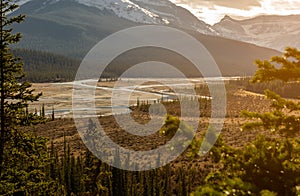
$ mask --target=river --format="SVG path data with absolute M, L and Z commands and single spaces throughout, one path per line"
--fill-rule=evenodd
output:
M 97 80 L 94 79 L 84 80 L 73 82 L 57 83 L 37 84 L 33 84 L 33 86 L 37 92 L 43 92 L 43 95 L 40 99 L 40 103 L 32 104 L 30 108 L 32 112 L 35 108 L 38 112 L 41 108 L 41 104 L 45 104 L 45 111 L 46 115 L 51 115 L 54 108 L 55 117 L 66 118 L 72 117 L 72 98 L 73 88 L 80 88 L 91 89 L 95 88 L 95 103 L 96 107 L 93 109 L 100 115 L 112 115 L 112 109 L 114 113 L 128 113 L 130 111 L 128 106 L 136 104 L 137 100 L 152 103 L 156 102 L 159 100 L 171 100 L 177 96 L 194 96 L 192 92 L 195 84 L 204 84 L 205 82 L 210 83 L 219 83 L 224 81 L 237 79 L 241 77 L 233 77 L 213 78 L 200 78 L 183 79 L 179 78 L 123 78 L 116 83 L 110 82 L 104 82 L 98 83 L 97 87 L 92 86 Z M 82 112 L 82 117 L 87 117 L 84 112 L 92 110 L 89 104 L 93 96 L 85 95 L 81 99 L 82 106 L 74 108 L 78 111 Z M 202 98 L 210 98 L 204 96 Z M 172 90 L 177 92 L 175 94 Z

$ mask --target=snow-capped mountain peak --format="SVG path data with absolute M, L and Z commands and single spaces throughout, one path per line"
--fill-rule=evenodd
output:
M 170 25 L 181 28 L 186 29 L 195 30 L 201 33 L 205 34 L 216 35 L 216 32 L 211 27 L 211 26 L 201 21 L 187 10 L 183 8 L 176 5 L 169 0 L 13 0 L 13 2 L 18 4 L 21 6 L 31 6 L 30 3 L 35 4 L 34 8 L 38 10 L 32 10 L 32 8 L 28 8 L 28 10 L 35 11 L 47 10 L 47 6 L 62 3 L 65 5 L 70 3 L 70 4 L 74 5 L 74 3 L 85 6 L 98 9 L 102 13 L 107 11 L 115 15 L 119 18 L 125 19 L 132 22 L 143 24 L 153 24 Z
M 140 23 L 151 24 L 167 24 L 169 23 L 167 19 L 162 18 L 158 15 L 140 6 L 129 0 L 102 0 L 98 1 L 92 0 L 74 0 L 77 2 L 84 5 L 92 7 L 95 7 L 101 10 L 107 9 L 115 13 L 118 17 L 128 19 L 128 20 Z M 148 0 L 145 2 L 149 3 L 153 3 L 153 1 Z
M 280 16 L 264 15 L 266 16 L 258 16 L 254 18 L 250 19 L 240 20 L 235 20 L 229 17 L 230 16 L 225 16 L 221 21 L 213 26 L 213 27 L 221 36 L 242 41 L 252 43 L 261 46 L 272 48 L 277 50 L 282 51 L 288 46 L 299 48 L 300 46 L 299 36 L 300 30 L 300 15 Z
M 219 21 L 222 22 L 234 22 L 237 20 L 235 20 L 228 15 L 226 15 Z
M 134 22 L 148 24 L 169 24 L 169 21 L 167 19 L 160 16 L 159 15 L 144 8 L 135 3 L 131 0 L 71 0 L 83 5 L 100 9 L 102 11 L 105 9 L 110 11 L 117 15 L 118 17 L 126 19 Z M 146 4 L 158 6 L 165 6 L 168 0 L 164 0 L 161 4 L 160 1 L 147 0 L 139 0 L 136 2 L 141 2 Z M 12 2 L 17 4 L 21 6 L 34 0 L 13 0 Z M 56 3 L 60 1 L 67 1 L 65 0 L 43 0 L 43 5 L 48 5 Z

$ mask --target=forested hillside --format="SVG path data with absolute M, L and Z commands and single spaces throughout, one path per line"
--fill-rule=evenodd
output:
M 75 75 L 78 68 L 80 64 L 80 60 L 69 58 L 64 56 L 46 52 L 32 50 L 26 49 L 15 49 L 13 51 L 14 55 L 19 56 L 24 63 L 24 69 L 27 74 L 26 79 L 32 82 L 55 82 L 70 81 L 74 80 Z
M 78 59 L 48 52 L 28 49 L 14 49 L 13 51 L 14 55 L 19 56 L 24 63 L 24 69 L 27 74 L 25 78 L 31 82 L 39 83 L 40 82 L 60 82 L 73 81 L 82 59 Z M 182 56 L 171 51 L 165 49 L 150 47 L 141 48 L 130 50 L 115 58 L 107 67 L 101 77 L 114 77 L 119 76 L 132 66 L 147 61 L 155 61 L 164 62 L 174 66 L 179 70 L 183 70 L 187 77 L 201 77 L 201 74 L 197 71 L 192 63 Z M 224 76 L 251 75 L 255 72 L 255 66 L 250 63 L 255 58 L 249 57 L 245 57 L 249 63 L 236 64 L 235 66 L 231 66 L 222 59 L 227 54 L 225 50 L 220 49 L 219 53 L 224 53 L 220 57 L 216 59 L 220 70 Z M 172 72 L 168 73 L 153 68 L 151 64 L 145 68 L 143 73 L 133 73 L 126 76 L 128 77 L 173 77 Z M 241 62 L 244 56 L 240 55 Z M 98 77 L 98 73 L 95 73 L 95 78 Z M 267 56 L 271 54 L 263 54 Z

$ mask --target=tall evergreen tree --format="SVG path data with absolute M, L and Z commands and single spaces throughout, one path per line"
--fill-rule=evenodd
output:
M 25 75 L 23 71 L 23 64 L 20 59 L 14 56 L 11 50 L 11 45 L 17 43 L 21 37 L 20 33 L 14 34 L 11 25 L 24 21 L 24 15 L 14 16 L 9 16 L 18 6 L 10 0 L 1 0 L 0 15 L 1 22 L 0 29 L 0 49 L 0 103 L 0 195 L 12 195 L 16 193 L 29 194 L 29 195 L 37 192 L 50 193 L 57 189 L 57 183 L 48 179 L 46 172 L 48 155 L 46 145 L 46 140 L 21 131 L 20 127 L 40 122 L 43 119 L 37 115 L 28 112 L 27 108 L 29 102 L 37 101 L 41 94 L 33 95 L 34 90 L 30 89 L 31 85 L 29 82 L 21 82 Z
M 10 45 L 19 42 L 21 35 L 20 33 L 12 33 L 13 29 L 11 27 L 12 24 L 21 22 L 25 19 L 23 15 L 12 17 L 6 16 L 18 7 L 9 0 L 1 0 L 1 46 L 0 59 L 1 63 L 0 68 L 0 81 L 1 101 L 0 103 L 1 113 L 0 153 L 0 176 L 3 170 L 3 155 L 7 140 L 8 141 L 18 135 L 16 129 L 17 126 L 33 123 L 35 120 L 35 116 L 31 114 L 26 114 L 26 109 L 28 102 L 37 101 L 37 100 L 41 94 L 33 95 L 33 90 L 29 89 L 32 85 L 27 82 L 18 83 L 25 75 L 22 68 L 23 65 L 19 58 L 13 56 Z
M 233 148 L 225 145 L 220 148 L 222 165 L 221 171 L 210 173 L 205 180 L 206 184 L 200 187 L 191 195 L 288 195 L 300 195 L 299 186 L 300 188 L 300 140 L 294 136 L 300 133 L 300 102 L 298 101 L 285 99 L 270 90 L 266 90 L 266 97 L 271 100 L 271 111 L 266 113 L 243 111 L 244 116 L 251 118 L 251 122 L 244 124 L 244 129 L 255 128 L 260 128 L 260 130 L 270 130 L 273 132 L 283 133 L 281 137 L 272 137 L 269 135 L 260 135 L 253 141 L 242 148 Z M 286 83 L 294 83 L 299 84 L 300 80 L 300 51 L 294 48 L 287 48 L 283 56 L 275 56 L 269 61 L 256 61 L 258 68 L 251 82 L 264 82 L 280 80 Z M 252 120 L 257 118 L 257 122 Z

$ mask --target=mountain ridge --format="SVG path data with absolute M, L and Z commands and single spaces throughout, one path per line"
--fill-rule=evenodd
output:
M 215 29 L 218 33 L 221 36 L 246 42 L 282 51 L 288 46 L 298 48 L 300 48 L 300 42 L 299 38 L 300 30 L 300 15 L 290 15 L 286 16 L 272 15 L 263 15 L 252 18 L 241 20 L 237 20 L 233 19 L 229 16 L 224 17 L 220 22 L 213 25 L 213 29 Z
M 106 37 L 115 32 L 131 27 L 144 24 L 131 21 L 118 16 L 108 9 L 103 9 L 102 11 L 98 8 L 81 4 L 74 0 L 54 0 L 50 1 L 32 0 L 25 3 L 17 10 L 13 14 L 25 14 L 27 18 L 24 23 L 19 24 L 14 27 L 15 31 L 19 31 L 23 34 L 23 38 L 18 47 L 50 52 L 60 54 L 69 57 L 82 59 L 93 46 Z M 248 75 L 253 74 L 256 68 L 252 62 L 257 59 L 268 59 L 272 56 L 279 55 L 278 51 L 256 46 L 252 44 L 242 42 L 217 36 L 205 23 L 200 21 L 194 16 L 182 8 L 170 3 L 175 9 L 168 8 L 168 6 L 161 7 L 151 1 L 142 0 L 131 0 L 142 6 L 152 10 L 161 12 L 169 16 L 170 23 L 166 25 L 189 33 L 201 42 L 206 47 L 216 60 L 223 74 L 228 75 Z M 133 55 L 129 58 L 129 62 L 134 62 L 137 55 Z M 156 60 L 165 60 L 160 55 Z M 190 21 L 184 25 L 180 24 L 185 21 Z M 140 53 L 142 57 L 148 54 Z M 159 0 L 162 2 L 167 2 L 167 0 Z M 167 56 L 171 59 L 175 56 Z M 177 14 L 175 18 L 172 18 L 175 14 Z M 126 61 L 121 63 L 128 64 Z
M 71 4 L 77 3 L 83 5 L 93 8 L 97 8 L 99 12 L 108 11 L 114 14 L 120 18 L 126 19 L 132 22 L 143 24 L 160 24 L 164 25 L 168 24 L 185 26 L 197 31 L 202 31 L 202 33 L 207 33 L 216 35 L 211 26 L 200 20 L 190 12 L 183 8 L 176 5 L 168 0 L 103 0 L 95 0 L 97 1 L 89 0 L 40 0 L 39 2 L 41 5 L 39 9 L 47 6 L 64 2 Z M 22 7 L 27 4 L 31 4 L 37 0 L 15 0 L 14 2 Z M 186 19 L 183 21 L 179 21 L 183 17 Z M 190 25 L 185 25 L 186 22 Z

